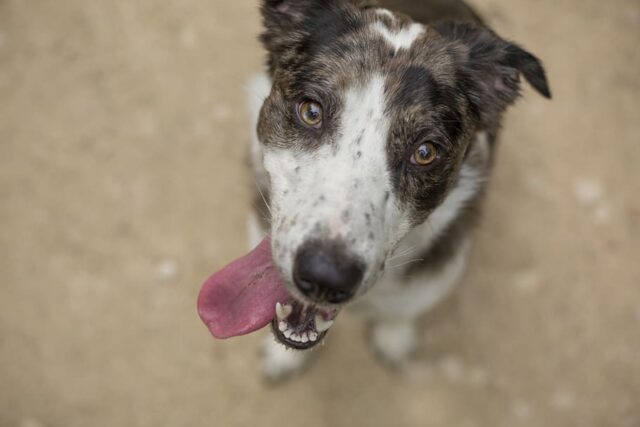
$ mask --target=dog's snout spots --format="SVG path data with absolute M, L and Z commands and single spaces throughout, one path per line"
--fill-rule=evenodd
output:
M 322 203 L 326 201 L 326 197 L 322 194 L 320 194 L 312 204 L 312 207 L 315 208 L 319 206 Z
M 357 258 L 360 269 L 358 282 L 370 285 L 386 241 L 382 239 L 394 225 L 393 218 L 379 217 L 375 211 L 386 213 L 382 200 L 385 192 L 392 187 L 388 174 L 388 141 L 391 119 L 387 112 L 386 76 L 377 72 L 366 85 L 358 84 L 343 89 L 341 105 L 332 122 L 333 126 L 316 137 L 323 142 L 303 151 L 298 149 L 302 144 L 292 145 L 285 150 L 275 149 L 265 151 L 266 164 L 273 173 L 271 193 L 276 197 L 272 205 L 280 207 L 280 215 L 273 217 L 272 239 L 281 243 L 281 247 L 274 251 L 274 260 L 288 285 L 295 285 L 293 268 L 299 251 L 309 241 L 340 240 L 338 256 L 334 257 L 322 247 L 317 248 L 329 261 L 347 262 L 349 258 Z M 319 289 L 339 280 L 321 275 L 322 271 L 313 271 Z M 326 261 L 310 253 L 309 257 L 320 263 Z M 286 172 L 285 176 L 277 176 L 278 171 Z M 351 291 L 337 290 L 347 295 Z

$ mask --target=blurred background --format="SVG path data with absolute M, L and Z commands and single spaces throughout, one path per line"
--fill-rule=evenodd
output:
M 423 319 L 420 351 L 406 368 L 392 373 L 379 365 L 367 348 L 366 326 L 345 312 L 309 371 L 276 388 L 264 384 L 259 374 L 258 343 L 267 331 L 227 341 L 214 341 L 196 315 L 195 302 L 201 282 L 216 269 L 246 250 L 245 225 L 253 183 L 244 165 L 250 126 L 246 105 L 246 81 L 262 68 L 257 0 L 160 1 L 0 0 L 0 425 L 21 427 L 128 426 L 514 426 L 640 426 L 640 57 L 640 3 L 636 0 L 476 0 L 471 2 L 500 34 L 521 43 L 545 61 L 555 97 L 550 103 L 526 88 L 524 97 L 508 115 L 490 194 L 465 283 L 446 303 Z

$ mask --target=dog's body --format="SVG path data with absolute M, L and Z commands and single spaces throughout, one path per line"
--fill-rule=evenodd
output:
M 266 233 L 272 236 L 268 245 L 287 294 L 279 297 L 272 325 L 277 342 L 272 339 L 265 346 L 264 373 L 271 378 L 279 378 L 302 367 L 308 353 L 285 348 L 307 349 L 321 340 L 345 302 L 373 322 L 372 343 L 377 353 L 389 363 L 402 363 L 415 345 L 415 319 L 447 296 L 463 274 L 480 205 L 490 171 L 502 113 L 518 97 L 521 73 L 542 95 L 550 96 L 543 69 L 536 58 L 481 26 L 479 17 L 460 0 L 265 0 L 262 9 L 266 30 L 261 38 L 268 52 L 269 76 L 256 79 L 250 90 L 256 130 L 250 154 L 259 192 L 257 212 L 249 227 L 252 244 L 257 245 Z

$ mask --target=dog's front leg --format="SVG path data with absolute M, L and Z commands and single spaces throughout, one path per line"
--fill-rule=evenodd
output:
M 371 342 L 374 352 L 387 363 L 393 366 L 402 365 L 417 345 L 416 322 L 419 316 L 427 312 L 448 296 L 460 281 L 465 269 L 468 251 L 470 245 L 468 241 L 462 243 L 454 254 L 443 264 L 438 267 L 413 276 L 407 280 L 393 275 L 386 275 L 379 284 L 366 297 L 362 307 L 366 316 L 374 321 L 371 336 Z
M 273 382 L 278 382 L 284 380 L 303 369 L 306 365 L 310 355 L 310 351 L 304 351 L 289 349 L 283 345 L 275 341 L 273 337 L 269 335 L 264 340 L 262 344 L 262 373 L 266 380 Z
M 383 362 L 393 367 L 400 366 L 407 360 L 409 356 L 414 350 L 417 342 L 415 321 L 412 319 L 398 319 L 394 320 L 386 319 L 374 323 L 371 336 L 371 345 L 376 355 L 381 358 Z

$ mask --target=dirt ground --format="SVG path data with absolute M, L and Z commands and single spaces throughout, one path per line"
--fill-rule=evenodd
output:
M 248 78 L 261 69 L 257 0 L 161 1 L 0 0 L 0 425 L 21 427 L 130 426 L 457 426 L 462 427 L 563 426 L 640 427 L 640 49 L 640 3 L 636 0 L 478 0 L 473 2 L 502 35 L 518 41 L 544 59 L 556 99 L 549 103 L 527 89 L 523 100 L 508 115 L 494 180 L 464 286 L 444 305 L 424 319 L 420 352 L 406 370 L 393 373 L 379 365 L 367 348 L 364 325 L 348 314 L 342 315 L 320 356 L 304 375 L 276 388 L 265 386 L 259 375 L 257 345 L 265 333 L 215 343 L 197 317 L 195 302 L 200 283 L 218 267 L 246 250 L 245 223 L 253 184 L 243 168 L 249 128 L 244 87 Z

